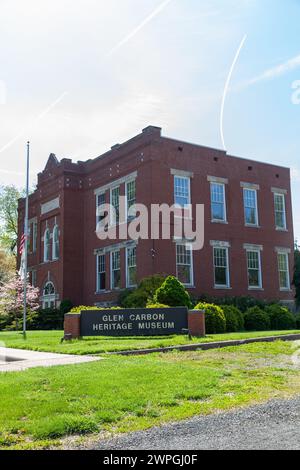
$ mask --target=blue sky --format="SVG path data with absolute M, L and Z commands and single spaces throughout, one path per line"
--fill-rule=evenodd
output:
M 225 103 L 223 128 L 226 148 L 230 154 L 292 167 L 295 234 L 300 240 L 300 217 L 298 209 L 300 202 L 300 106 L 292 103 L 292 84 L 300 78 L 300 44 L 299 40 L 300 0 L 284 0 L 136 0 L 59 0 L 0 0 L 0 60 L 2 65 L 0 75 L 0 184 L 24 185 L 25 143 L 30 138 L 32 145 L 32 184 L 37 172 L 43 168 L 49 154 L 81 160 L 97 156 L 114 144 L 128 139 L 149 124 L 162 126 L 164 135 L 221 149 L 220 116 L 224 87 L 235 56 L 243 37 L 247 36 L 234 68 Z

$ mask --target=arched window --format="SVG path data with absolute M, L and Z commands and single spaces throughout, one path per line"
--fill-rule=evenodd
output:
M 43 291 L 43 298 L 42 296 L 43 304 L 43 308 L 46 309 L 51 308 L 55 308 L 56 301 L 56 297 L 54 284 L 50 281 L 47 281 L 45 285 Z
M 59 229 L 57 225 L 56 224 L 53 230 L 52 243 L 52 259 L 54 260 L 58 260 L 59 258 Z
M 46 262 L 50 261 L 50 231 L 48 228 L 45 230 L 44 237 L 44 262 Z

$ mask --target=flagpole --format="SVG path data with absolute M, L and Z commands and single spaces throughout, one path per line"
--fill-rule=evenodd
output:
M 28 232 L 29 202 L 29 165 L 30 147 L 30 143 L 28 140 L 27 145 L 27 157 L 26 180 L 26 191 L 25 214 L 25 228 L 24 232 L 25 236 L 25 245 L 24 250 L 25 248 L 24 271 L 24 300 L 23 321 L 23 336 L 26 340 L 26 326 L 27 304 L 27 281 L 28 259 Z

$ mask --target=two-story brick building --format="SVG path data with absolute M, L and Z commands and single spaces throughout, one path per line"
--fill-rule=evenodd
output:
M 122 144 L 114 145 L 110 151 L 92 160 L 75 163 L 68 159 L 59 160 L 51 153 L 43 172 L 39 174 L 37 188 L 30 198 L 29 206 L 30 224 L 29 267 L 33 283 L 41 289 L 41 302 L 45 307 L 59 304 L 62 299 L 69 299 L 75 304 L 107 304 L 116 303 L 121 289 L 134 287 L 139 280 L 156 273 L 177 275 L 195 297 L 205 294 L 216 296 L 234 296 L 249 295 L 260 298 L 293 302 L 294 296 L 291 286 L 294 244 L 290 178 L 290 171 L 286 168 L 231 156 L 223 151 L 162 137 L 160 128 L 149 126 L 142 133 Z M 118 198 L 123 195 L 127 197 L 127 204 L 142 203 L 148 207 L 152 204 L 205 204 L 205 241 L 203 250 L 193 251 L 186 240 L 130 240 L 100 241 L 96 234 L 97 206 L 105 202 L 118 206 Z M 19 235 L 23 232 L 24 216 L 24 200 L 19 201 Z

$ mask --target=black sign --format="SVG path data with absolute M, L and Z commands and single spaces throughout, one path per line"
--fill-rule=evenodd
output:
M 81 336 L 153 336 L 164 335 L 183 334 L 188 327 L 188 309 L 184 307 L 180 308 L 144 309 L 97 310 L 85 311 L 81 312 Z

